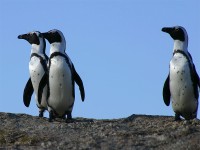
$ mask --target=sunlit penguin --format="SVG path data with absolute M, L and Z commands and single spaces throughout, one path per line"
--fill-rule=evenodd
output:
M 48 90 L 48 97 L 47 101 L 49 114 L 49 121 L 51 122 L 55 117 L 64 118 L 67 116 L 66 122 L 71 122 L 72 120 L 72 115 L 71 115 L 74 103 L 75 97 L 75 86 L 74 88 L 75 81 L 78 85 L 80 90 L 82 101 L 84 101 L 85 95 L 83 83 L 80 77 L 76 71 L 73 64 L 68 56 L 65 52 L 66 46 L 66 42 L 64 36 L 61 31 L 55 29 L 45 33 L 42 33 L 44 37 L 45 38 L 49 41 L 50 45 L 49 71 L 46 77 L 47 77 L 46 80 L 41 81 L 41 87 L 39 88 L 39 92 L 42 92 L 42 88 L 47 84 L 49 89 Z M 40 99 L 40 94 L 38 96 Z
M 182 27 L 180 26 L 176 26 L 174 27 L 168 27 L 162 28 L 162 31 L 170 34 L 170 36 L 174 39 L 173 56 L 170 62 L 170 67 L 169 74 L 164 84 L 163 91 L 163 95 L 164 101 L 167 106 L 169 106 L 170 102 L 170 98 L 172 97 L 172 107 L 175 113 L 175 120 L 181 120 L 180 116 L 184 117 L 186 120 L 193 119 L 197 117 L 198 103 L 199 92 L 198 91 L 198 86 L 200 86 L 199 81 L 199 77 L 196 71 L 195 66 L 193 63 L 192 57 L 188 51 L 188 38 L 186 30 Z
M 46 54 L 45 53 L 46 44 L 45 39 L 44 39 L 42 34 L 38 31 L 34 31 L 26 34 L 19 35 L 18 38 L 20 39 L 24 39 L 30 43 L 31 45 L 31 55 L 30 59 L 29 66 L 30 77 L 25 87 L 24 91 L 23 100 L 26 107 L 29 107 L 31 99 L 31 97 L 33 93 L 34 90 L 35 94 L 35 98 L 37 106 L 39 109 L 39 117 L 43 117 L 43 114 L 44 112 L 47 108 L 46 97 L 47 99 L 47 85 L 44 89 L 41 95 L 42 95 L 40 100 L 42 101 L 38 102 L 38 90 L 39 84 L 42 78 L 45 74 L 46 73 L 48 68 L 47 67 L 48 58 Z

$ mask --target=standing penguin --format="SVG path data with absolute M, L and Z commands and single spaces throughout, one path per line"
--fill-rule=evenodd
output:
M 198 103 L 199 92 L 198 91 L 198 86 L 200 86 L 199 81 L 199 77 L 196 71 L 195 66 L 193 63 L 192 57 L 188 51 L 188 38 L 186 30 L 182 27 L 180 26 L 176 26 L 174 27 L 166 27 L 162 28 L 162 31 L 168 33 L 174 39 L 173 56 L 170 62 L 170 67 L 169 74 L 164 84 L 163 91 L 163 98 L 166 105 L 169 106 L 170 102 L 170 98 L 172 97 L 172 106 L 175 113 L 175 120 L 181 120 L 180 116 L 184 117 L 186 120 L 193 119 L 197 117 Z
M 26 34 L 19 35 L 18 38 L 27 40 L 31 45 L 31 55 L 30 59 L 29 66 L 30 77 L 25 87 L 23 96 L 23 100 L 26 107 L 29 107 L 31 99 L 31 97 L 33 93 L 33 91 L 35 92 L 35 96 L 36 104 L 39 109 L 39 117 L 43 117 L 43 112 L 44 114 L 45 109 L 47 109 L 47 105 L 46 101 L 47 95 L 47 85 L 44 89 L 41 95 L 40 103 L 38 100 L 38 90 L 40 81 L 47 71 L 47 66 L 48 58 L 46 54 L 45 55 L 46 44 L 45 39 L 44 39 L 42 34 L 38 31 L 34 31 Z
M 41 98 L 41 93 L 43 88 L 47 83 L 48 87 L 48 96 L 47 100 L 49 115 L 49 121 L 51 122 L 55 117 L 59 117 L 63 118 L 67 115 L 66 123 L 67 122 L 71 122 L 72 120 L 72 115 L 71 115 L 74 103 L 75 95 L 75 86 L 74 88 L 75 81 L 78 85 L 80 90 L 82 101 L 84 101 L 85 95 L 83 83 L 80 77 L 76 71 L 73 64 L 68 56 L 65 52 L 66 46 L 66 42 L 64 36 L 61 31 L 55 29 L 53 30 L 48 31 L 50 32 L 42 33 L 44 37 L 45 38 L 49 41 L 50 45 L 49 71 L 46 75 L 46 79 L 42 80 L 41 80 L 38 97 Z

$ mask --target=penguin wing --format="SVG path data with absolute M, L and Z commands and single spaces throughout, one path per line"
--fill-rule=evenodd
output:
M 164 84 L 163 91 L 163 96 L 164 102 L 168 107 L 170 103 L 170 98 L 171 96 L 169 86 L 169 74 Z
M 85 98 L 85 95 L 84 86 L 82 81 L 80 77 L 76 71 L 73 64 L 72 63 L 72 68 L 74 79 L 77 84 L 79 87 L 80 92 L 82 100 L 83 102 Z
M 48 80 L 48 75 L 46 72 L 41 79 L 38 87 L 38 103 L 41 104 L 42 94 L 45 86 L 49 84 L 47 84 L 48 82 L 47 83 Z M 47 99 L 49 96 L 49 91 L 48 89 Z
M 196 71 L 195 66 L 193 63 L 192 76 L 191 74 L 192 78 L 194 91 L 195 98 L 198 100 L 199 94 L 198 87 L 200 87 L 200 82 L 199 77 Z
M 199 87 L 200 89 L 200 80 L 197 72 L 194 64 L 193 65 L 193 75 L 192 75 L 194 79 L 195 85 L 196 83 Z
M 31 80 L 31 78 L 28 79 L 30 80 L 28 80 L 24 89 L 23 98 L 24 105 L 27 107 L 29 107 L 31 99 L 31 97 L 33 93 L 34 90 L 33 87 Z

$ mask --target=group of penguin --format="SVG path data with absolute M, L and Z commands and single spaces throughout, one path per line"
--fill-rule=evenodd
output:
M 66 42 L 63 33 L 60 31 L 55 29 L 44 33 L 37 31 L 30 32 L 26 34 L 19 35 L 18 38 L 23 39 L 27 41 L 31 44 L 31 53 L 29 65 L 29 69 L 30 77 L 26 85 L 24 90 L 23 99 L 25 106 L 29 107 L 31 99 L 33 92 L 35 93 L 36 104 L 39 109 L 39 117 L 43 117 L 44 110 L 49 110 L 49 120 L 50 122 L 57 117 L 61 118 L 66 119 L 66 122 L 73 122 L 72 115 L 72 111 L 74 103 L 75 97 L 75 82 L 79 87 L 82 100 L 83 102 L 85 98 L 85 93 L 83 83 L 80 77 L 76 71 L 74 66 L 72 62 L 68 56 L 65 52 L 66 46 Z M 45 52 L 46 46 L 45 38 L 50 44 L 50 57 L 47 56 Z
M 29 106 L 33 92 L 35 92 L 35 98 L 37 106 L 39 109 L 39 117 L 43 117 L 44 110 L 48 110 L 49 114 L 49 120 L 50 122 L 57 117 L 66 119 L 66 122 L 73 122 L 72 113 L 75 97 L 75 91 L 74 87 L 76 82 L 79 87 L 82 100 L 83 102 L 85 98 L 85 93 L 83 83 L 72 62 L 65 51 L 66 47 L 66 44 L 64 36 L 62 32 L 56 29 L 44 33 L 40 33 L 39 31 L 30 32 L 26 34 L 19 35 L 18 38 L 27 40 L 31 45 L 31 54 L 29 66 L 30 77 L 25 87 L 24 92 L 23 99 L 25 106 Z M 187 120 L 197 118 L 198 103 L 200 80 L 195 68 L 192 58 L 188 50 L 188 36 L 184 27 L 180 26 L 175 26 L 173 27 L 166 27 L 162 28 L 162 31 L 167 33 L 174 39 L 173 54 L 169 67 L 169 73 L 163 87 L 163 100 L 168 107 L 171 99 L 172 103 L 172 107 L 175 113 L 175 121 L 181 120 L 181 116 Z M 45 53 L 46 45 L 45 39 L 47 39 L 50 44 L 50 54 L 49 58 Z

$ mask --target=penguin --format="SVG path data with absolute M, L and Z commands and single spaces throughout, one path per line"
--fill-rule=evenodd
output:
M 35 31 L 24 34 L 18 36 L 18 39 L 23 39 L 27 41 L 31 44 L 31 54 L 29 64 L 29 69 L 30 77 L 26 84 L 25 89 L 24 87 L 23 99 L 24 105 L 27 107 L 29 107 L 31 99 L 33 93 L 34 91 L 35 95 L 36 104 L 39 109 L 39 117 L 43 117 L 43 114 L 44 112 L 47 108 L 46 97 L 47 99 L 47 86 L 45 87 L 41 96 L 40 103 L 38 100 L 38 89 L 40 81 L 48 70 L 47 64 L 48 62 L 48 57 L 45 53 L 46 45 L 45 39 L 44 39 L 42 34 L 38 31 Z
M 74 66 L 68 55 L 67 55 L 65 51 L 66 47 L 66 43 L 65 38 L 62 32 L 56 29 L 54 29 L 44 33 L 42 33 L 45 39 L 47 39 L 50 44 L 49 70 L 45 77 L 41 82 L 38 91 L 38 97 L 41 98 L 41 94 L 44 86 L 48 85 L 47 103 L 48 107 L 49 115 L 49 122 L 52 122 L 53 119 L 58 118 L 64 118 L 67 123 L 73 122 L 72 115 L 72 111 L 74 103 L 75 97 L 75 81 L 79 87 L 82 101 L 84 101 L 85 97 L 85 93 L 83 84 L 82 80 L 76 71 Z
M 169 73 L 163 87 L 163 96 L 164 102 L 168 107 L 170 103 L 170 99 L 172 98 L 172 107 L 175 113 L 175 121 L 181 120 L 181 116 L 187 120 L 197 118 L 198 103 L 198 99 L 199 95 L 198 87 L 200 87 L 199 78 L 194 65 L 191 54 L 188 51 L 188 35 L 185 28 L 180 26 L 177 26 L 173 27 L 166 27 L 162 28 L 162 31 L 167 33 L 171 36 L 174 41 L 173 51 L 173 55 L 171 60 L 170 62 Z

